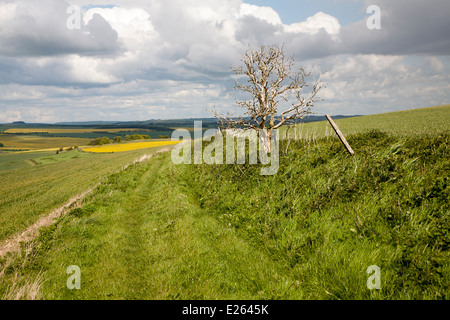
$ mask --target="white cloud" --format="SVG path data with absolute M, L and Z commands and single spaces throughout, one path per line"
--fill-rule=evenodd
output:
M 128 8 L 115 7 L 111 8 L 90 8 L 83 16 L 85 24 L 88 24 L 91 19 L 93 19 L 94 14 L 99 14 L 105 19 L 118 34 L 119 39 L 124 43 L 127 50 L 133 50 L 145 43 L 154 41 L 158 37 L 158 33 L 155 31 L 148 12 L 139 8 Z
M 426 57 L 426 61 L 429 65 L 432 71 L 437 72 L 435 73 L 440 73 L 444 71 L 445 67 L 441 60 L 437 57 L 432 56 L 430 57 Z
M 31 100 L 42 99 L 46 98 L 46 94 L 41 91 L 36 87 L 27 87 L 15 84 L 6 85 L 0 86 L 0 100 L 4 101 L 11 100 L 9 101 L 26 100 Z
M 8 110 L 4 110 L 4 111 L 0 113 L 0 123 L 7 123 L 17 121 L 21 121 L 23 118 L 22 114 L 19 110 L 15 109 L 12 109 Z
M 243 3 L 242 3 L 240 8 L 240 12 L 239 16 L 242 17 L 249 15 L 254 17 L 268 22 L 274 25 L 281 25 L 282 23 L 281 19 L 276 11 L 269 7 L 259 6 Z
M 0 2 L 0 11 L 3 17 L 0 21 L 0 55 L 16 57 L 31 57 L 54 56 L 69 54 L 98 55 L 113 54 L 119 50 L 116 33 L 101 15 L 93 16 L 88 24 L 70 30 L 66 23 L 69 16 L 66 11 L 69 5 L 66 1 L 44 0 L 38 1 L 26 0 Z M 3 9 L 9 14 L 5 18 Z
M 328 34 L 333 35 L 337 35 L 339 32 L 341 27 L 337 18 L 329 15 L 322 12 L 317 12 L 314 16 L 308 17 L 306 21 L 283 26 L 286 32 L 301 33 L 306 33 L 312 35 L 318 33 L 321 29 L 325 30 Z
M 107 84 L 120 81 L 120 79 L 116 77 L 110 72 L 109 73 L 107 69 L 102 71 L 102 62 L 95 58 L 89 57 L 82 57 L 75 55 L 66 58 L 68 66 L 70 69 L 71 80 L 76 83 L 84 83 L 103 84 Z
M 17 108 L 25 121 L 49 119 L 53 116 L 54 121 L 78 119 L 82 120 L 97 119 L 120 120 L 127 116 L 132 118 L 210 116 L 205 111 L 206 107 L 215 105 L 232 111 L 234 101 L 227 95 L 233 84 L 232 65 L 237 65 L 249 44 L 254 47 L 261 44 L 284 44 L 288 54 L 307 67 L 320 64 L 329 86 L 322 93 L 325 101 L 318 106 L 319 111 L 334 110 L 339 113 L 372 113 L 385 107 L 389 108 L 441 104 L 450 100 L 449 85 L 448 36 L 443 37 L 443 30 L 448 23 L 437 5 L 421 5 L 413 3 L 405 7 L 412 18 L 423 22 L 421 11 L 428 17 L 434 12 L 437 17 L 417 27 L 403 15 L 401 4 L 406 5 L 404 0 L 394 3 L 383 0 L 377 0 L 382 10 L 382 30 L 367 30 L 364 21 L 342 27 L 335 16 L 319 12 L 303 21 L 287 25 L 283 23 L 278 13 L 272 8 L 247 4 L 240 0 L 131 0 L 127 1 L 99 0 L 95 4 L 116 5 L 110 8 L 90 7 L 83 15 L 83 29 L 69 31 L 65 25 L 68 2 L 57 0 L 24 0 L 11 1 L 5 0 L 0 3 L 0 107 L 4 119 L 18 120 Z M 426 56 L 412 63 L 404 59 L 409 52 Z M 91 0 L 71 0 L 70 4 L 82 6 L 91 5 Z M 442 4 L 441 0 L 432 0 L 436 4 Z M 42 108 L 40 114 L 34 108 Z
M 96 88 L 64 88 L 45 86 L 14 85 L 0 86 L 0 110 L 5 111 L 1 113 L 0 122 L 8 122 L 20 120 L 31 122 L 44 120 L 51 122 L 80 120 L 144 120 L 158 118 L 164 119 L 188 117 L 204 117 L 205 109 L 214 105 L 223 108 L 232 105 L 230 97 L 225 97 L 226 89 L 223 84 L 207 84 L 178 81 L 156 80 L 158 81 L 140 80 L 124 83 L 112 84 L 106 87 Z M 27 92 L 32 92 L 33 96 L 27 96 Z M 9 107 L 14 101 L 14 109 Z M 28 108 L 34 112 L 27 113 Z M 41 113 L 36 112 L 41 109 Z
M 419 65 L 426 66 L 427 58 L 412 64 L 406 61 L 405 56 L 363 55 L 356 55 L 352 56 L 341 56 L 325 58 L 320 61 L 327 70 L 323 75 L 323 80 L 328 84 L 324 94 L 325 101 L 319 105 L 321 110 L 327 109 L 336 114 L 371 114 L 386 111 L 400 110 L 442 104 L 449 100 L 448 88 L 450 81 L 450 74 L 444 72 L 434 78 L 429 76 L 428 70 Z

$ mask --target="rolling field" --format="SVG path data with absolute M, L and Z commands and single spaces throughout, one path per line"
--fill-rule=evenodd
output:
M 66 202 L 73 196 L 89 188 L 143 155 L 151 153 L 162 147 L 151 148 L 119 153 L 102 154 L 86 153 L 74 150 L 58 154 L 46 152 L 14 154 L 16 153 L 0 155 L 0 178 L 2 182 L 0 186 L 0 241 L 19 232 L 36 221 L 41 216 L 49 213 Z
M 433 107 L 423 108 L 380 114 L 333 120 L 344 135 L 367 132 L 374 130 L 386 132 L 392 135 L 400 136 L 433 135 L 437 134 L 445 130 L 450 130 L 450 105 L 445 105 Z M 324 121 L 300 124 L 296 125 L 289 129 L 288 133 L 289 137 L 301 139 L 307 139 L 327 137 L 337 137 L 328 121 L 324 116 Z M 282 137 L 285 137 L 286 131 L 286 127 L 279 130 Z
M 98 126 L 94 126 L 85 125 L 80 127 L 64 125 L 41 124 L 37 125 L 29 124 L 14 125 L 10 124 L 0 124 L 0 134 L 8 135 L 13 142 L 21 143 L 20 139 L 24 136 L 34 136 L 34 139 L 47 138 L 69 138 L 92 139 L 100 137 L 107 137 L 111 139 L 117 136 L 121 136 L 123 138 L 127 135 L 135 134 L 148 135 L 153 139 L 157 139 L 161 136 L 170 136 L 173 129 L 169 126 L 160 125 L 156 126 L 152 125 L 140 124 L 143 127 L 138 127 L 139 123 L 133 123 L 134 127 L 123 127 L 119 125 Z M 9 144 L 9 149 L 13 149 L 13 145 Z
M 0 134 L 0 142 L 5 146 L 0 149 L 8 149 L 12 148 L 21 149 L 44 149 L 65 147 L 82 146 L 86 146 L 91 139 L 82 138 L 60 137 L 44 137 L 28 135 L 22 135 Z
M 264 177 L 259 174 L 260 165 L 174 165 L 168 151 L 140 163 L 132 164 L 134 160 L 164 147 L 109 153 L 91 153 L 74 150 L 58 154 L 40 153 L 31 158 L 29 153 L 0 155 L 0 161 L 9 159 L 12 166 L 0 171 L 0 241 L 9 239 L 77 194 L 100 183 L 83 201 L 81 206 L 73 209 L 50 226 L 42 229 L 38 237 L 23 245 L 21 251 L 0 258 L 0 296 L 4 299 L 339 299 L 449 299 L 450 267 L 450 231 L 448 174 L 450 167 L 448 120 L 449 106 L 336 120 L 355 152 L 352 158 L 326 128 L 326 122 L 306 124 L 308 134 L 297 135 L 298 140 L 280 142 L 280 161 L 278 174 Z M 67 267 L 71 265 L 79 266 L 82 276 L 79 291 L 67 288 Z M 381 271 L 381 289 L 368 290 L 366 268 L 377 265 Z
M 40 152 L 15 152 L 7 154 L 0 154 L 0 172 L 5 170 L 9 170 L 21 168 L 29 168 L 29 167 L 37 164 L 35 159 L 38 158 L 48 156 L 52 156 L 56 153 L 53 151 L 42 151 Z

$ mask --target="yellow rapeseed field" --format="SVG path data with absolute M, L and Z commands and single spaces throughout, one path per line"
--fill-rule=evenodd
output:
M 156 147 L 176 144 L 181 141 L 151 141 L 149 142 L 138 142 L 130 143 L 112 144 L 93 147 L 84 148 L 83 151 L 89 152 L 100 153 L 104 153 L 121 152 L 140 149 Z

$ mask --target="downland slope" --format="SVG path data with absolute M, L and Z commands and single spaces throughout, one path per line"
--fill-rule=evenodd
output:
M 449 214 L 450 193 L 448 188 L 450 163 L 449 150 L 449 131 L 429 138 L 394 137 L 379 131 L 350 135 L 347 139 L 357 154 L 351 158 L 338 140 L 322 138 L 312 143 L 294 140 L 280 160 L 280 169 L 276 175 L 269 177 L 260 176 L 256 166 L 198 166 L 190 178 L 191 187 L 195 192 L 202 208 L 209 208 L 220 221 L 233 227 L 256 247 L 263 248 L 301 282 L 301 286 L 307 296 L 314 299 L 448 299 L 450 227 Z M 381 290 L 368 290 L 366 283 L 369 276 L 365 271 L 374 264 L 381 269 Z M 281 151 L 287 145 L 281 142 Z
M 335 119 L 335 122 L 343 133 L 347 135 L 376 130 L 388 133 L 394 136 L 410 136 L 435 135 L 446 130 L 450 130 L 450 105 L 437 106 L 371 115 L 340 119 Z M 326 137 L 334 137 L 335 133 L 324 116 L 324 121 L 298 124 L 290 127 L 287 133 L 289 137 L 296 137 L 300 139 L 312 139 Z M 287 127 L 282 127 L 281 134 L 284 138 Z
M 438 129 L 435 134 L 415 136 L 370 129 L 351 135 L 342 130 L 356 154 L 351 158 L 336 138 L 328 137 L 305 140 L 280 141 L 280 169 L 275 176 L 261 176 L 259 165 L 173 165 L 168 152 L 146 162 L 130 166 L 120 174 L 113 174 L 84 200 L 84 204 L 42 231 L 39 237 L 24 246 L 20 254 L 4 256 L 0 261 L 0 296 L 5 299 L 257 299 L 447 299 L 450 270 L 449 200 L 448 177 L 450 166 L 448 131 Z M 75 264 L 81 268 L 81 290 L 68 290 L 66 268 Z M 381 274 L 380 289 L 368 290 L 366 269 L 373 265 L 379 266 Z M 351 119 L 356 125 L 363 117 Z

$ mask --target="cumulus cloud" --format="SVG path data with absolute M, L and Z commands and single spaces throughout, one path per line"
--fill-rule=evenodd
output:
M 277 12 L 272 9 L 273 8 L 267 7 L 262 7 L 254 5 L 243 3 L 242 3 L 240 7 L 239 17 L 251 16 L 258 19 L 265 21 L 273 25 L 280 25 L 283 23 L 282 22 Z
M 450 20 L 447 13 L 450 12 L 450 2 L 445 0 L 417 1 L 419 0 L 399 0 L 395 1 L 381 0 L 364 0 L 366 7 L 370 5 L 378 5 L 381 11 L 381 30 L 369 30 L 366 26 L 366 21 L 361 21 L 342 28 L 340 37 L 346 52 L 351 53 L 398 55 L 416 54 L 425 55 L 448 55 L 450 52 L 450 39 L 448 36 L 448 30 L 450 30 Z
M 438 104 L 449 99 L 448 76 L 450 41 L 446 33 L 450 26 L 446 12 L 450 12 L 450 4 L 447 0 L 417 1 L 360 0 L 362 8 L 374 3 L 381 8 L 381 30 L 368 30 L 365 20 L 344 26 L 330 13 L 318 12 L 305 20 L 285 25 L 275 9 L 245 3 L 241 0 L 131 0 L 127 1 L 101 0 L 95 2 L 84 0 L 61 1 L 57 0 L 5 0 L 0 3 L 0 105 L 4 121 L 36 118 L 43 119 L 66 117 L 73 119 L 123 119 L 123 106 L 127 106 L 130 117 L 206 116 L 205 107 L 214 105 L 232 109 L 234 101 L 226 94 L 234 84 L 231 66 L 239 64 L 241 56 L 248 48 L 264 44 L 282 45 L 300 64 L 312 67 L 320 65 L 329 86 L 323 92 L 325 101 L 318 110 L 339 110 L 343 113 L 369 113 L 382 103 L 389 108 L 410 104 L 414 97 L 424 105 Z M 83 9 L 80 29 L 67 29 L 68 5 L 77 5 Z M 34 111 L 27 114 L 27 107 L 43 109 L 41 113 Z M 420 56 L 411 62 L 404 55 Z
M 323 70 L 323 79 L 328 85 L 322 94 L 327 103 L 321 106 L 321 111 L 340 115 L 344 109 L 347 114 L 371 114 L 375 109 L 380 112 L 384 112 L 442 104 L 449 101 L 450 77 L 449 69 L 436 58 L 430 59 L 426 58 L 414 63 L 409 62 L 405 56 L 383 55 L 372 54 L 368 55 L 358 54 L 360 55 L 344 55 L 331 57 L 320 60 Z M 438 66 L 439 70 L 431 70 L 432 64 Z
M 68 15 L 67 10 L 69 4 L 63 1 L 47 0 L 38 1 L 26 0 L 8 1 L 0 3 L 0 10 L 2 14 L 0 20 L 0 55 L 17 57 L 18 56 L 31 57 L 64 55 L 69 54 L 99 55 L 112 54 L 121 47 L 117 41 L 117 34 L 101 15 L 96 15 L 85 25 L 80 25 L 79 29 L 68 29 L 67 24 Z
M 319 12 L 314 15 L 308 18 L 303 22 L 295 23 L 288 25 L 284 25 L 284 30 L 288 32 L 299 33 L 304 33 L 312 35 L 318 33 L 323 28 L 328 34 L 333 35 L 337 35 L 339 32 L 341 27 L 337 18 L 329 15 L 322 12 Z

